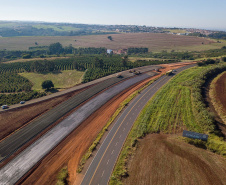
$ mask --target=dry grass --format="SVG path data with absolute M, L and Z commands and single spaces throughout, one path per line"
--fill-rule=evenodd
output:
M 81 83 L 81 79 L 84 74 L 85 73 L 80 71 L 74 70 L 67 70 L 63 71 L 55 73 L 44 73 L 46 74 L 30 72 L 22 73 L 20 73 L 18 74 L 28 79 L 32 82 L 33 86 L 32 89 L 35 90 L 41 91 L 42 89 L 42 85 L 41 87 L 42 82 L 46 80 L 50 80 L 53 82 L 54 86 L 54 88 L 58 89 L 60 91 L 74 86 L 77 84 Z
M 39 36 L 35 37 L 5 37 L 0 38 L 1 46 L 0 44 L 0 49 L 17 50 L 26 50 L 30 47 L 35 46 L 35 42 L 38 42 L 39 46 L 46 46 L 52 43 L 59 42 L 66 46 L 72 44 L 73 47 L 104 47 L 112 49 L 119 49 L 131 47 L 148 47 L 150 51 L 155 51 L 169 50 L 167 51 L 174 50 L 188 50 L 186 51 L 200 50 L 220 48 L 225 43 L 216 43 L 216 41 L 203 38 L 186 36 L 182 36 L 166 34 L 152 33 L 126 33 L 122 34 L 112 34 L 113 41 L 110 41 L 107 37 L 110 35 L 100 35 L 78 36 L 49 36 L 43 37 Z

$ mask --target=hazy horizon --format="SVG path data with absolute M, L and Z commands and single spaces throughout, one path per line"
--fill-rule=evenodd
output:
M 63 22 L 67 23 L 84 24 L 115 25 L 142 25 L 158 27 L 169 27 L 192 28 L 216 30 L 226 30 L 226 25 L 225 21 L 226 13 L 225 9 L 226 7 L 226 1 L 218 0 L 213 1 L 211 0 L 201 0 L 197 1 L 193 0 L 183 2 L 178 0 L 161 0 L 157 1 L 151 0 L 131 1 L 127 0 L 108 2 L 101 0 L 94 1 L 90 0 L 67 0 L 63 1 L 57 0 L 49 0 L 47 1 L 41 0 L 33 2 L 34 1 L 22 0 L 18 1 L 14 0 L 9 0 L 7 1 L 1 2 L 0 20 L 13 21 L 13 20 L 24 21 L 32 21 L 55 22 L 59 23 Z
M 70 22 L 61 22 L 51 21 L 53 22 L 47 21 L 41 21 L 25 20 L 0 20 L 0 22 L 17 22 L 38 23 L 51 23 L 49 24 L 53 23 L 66 24 L 79 24 L 96 25 L 125 25 L 130 26 L 128 25 L 133 25 L 135 24 L 103 24 L 87 23 Z M 144 26 L 151 27 L 168 28 L 173 28 L 171 29 L 175 28 L 190 29 L 199 29 L 215 31 L 226 31 L 226 29 L 212 28 L 196 27 L 184 27 L 168 26 L 163 26 L 147 25 L 135 25 L 137 26 Z

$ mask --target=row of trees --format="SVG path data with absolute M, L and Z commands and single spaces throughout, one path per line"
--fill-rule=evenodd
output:
M 129 54 L 133 54 L 144 53 L 148 53 L 148 48 L 144 48 L 142 47 L 138 48 L 134 47 L 135 48 L 128 48 L 127 54 L 128 53 Z
M 106 54 L 107 49 L 102 47 L 98 48 L 93 47 L 83 48 L 75 48 L 71 45 L 64 47 L 63 47 L 61 43 L 57 42 L 57 43 L 50 44 L 49 46 L 41 46 L 31 47 L 30 46 L 29 51 L 16 51 L 0 50 L 0 62 L 2 61 L 13 60 L 19 58 L 29 59 L 30 58 L 39 57 L 43 58 L 47 56 L 48 55 L 59 55 L 64 54 L 62 55 L 71 54 L 77 55 L 96 54 Z
M 0 73 L 0 93 L 5 93 L 20 92 L 24 91 L 28 92 L 30 91 L 32 87 L 32 83 L 27 79 L 17 74 L 17 73 L 6 72 L 4 73 Z
M 33 99 L 41 97 L 47 95 L 45 94 L 47 93 L 43 92 L 29 91 L 31 92 L 26 92 L 25 94 L 25 92 L 9 94 L 0 94 L 0 106 L 5 104 L 9 105 L 16 104 L 23 100 L 23 101 L 27 101 Z

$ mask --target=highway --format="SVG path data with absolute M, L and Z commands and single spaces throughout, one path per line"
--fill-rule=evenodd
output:
M 123 145 L 126 139 L 128 134 L 140 112 L 149 100 L 158 90 L 160 88 L 170 80 L 174 76 L 168 76 L 164 75 L 139 94 L 128 106 L 113 124 L 114 124 L 112 128 L 109 132 L 105 139 L 101 144 L 100 148 L 96 154 L 87 171 L 86 172 L 81 185 L 107 185 L 109 181 L 112 172 Z M 197 64 L 192 64 L 194 65 L 189 65 L 184 67 L 178 68 L 175 73 L 176 74 L 188 68 L 195 66 Z
M 112 87 L 101 93 L 80 107 L 72 114 L 50 130 L 31 145 L 24 150 L 18 155 L 3 167 L 0 170 L 0 184 L 14 184 L 34 166 L 38 162 L 56 146 L 69 134 L 83 122 L 87 118 L 94 112 L 112 98 L 124 90 L 154 75 L 153 71 L 148 73 L 145 73 L 134 77 L 124 81 Z
M 52 125 L 58 120 L 69 112 L 77 107 L 81 104 L 102 91 L 108 88 L 117 83 L 121 82 L 126 79 L 128 79 L 132 77 L 137 78 L 137 77 L 127 71 L 123 71 L 125 72 L 122 72 L 123 76 L 123 78 L 118 78 L 114 76 L 111 75 L 111 78 L 108 78 L 108 79 L 96 84 L 93 86 L 74 96 L 62 103 L 45 113 L 40 116 L 34 120 L 32 121 L 27 125 L 12 134 L 11 135 L 0 142 L 0 162 L 4 161 L 6 159 L 16 151 L 22 147 L 28 142 L 32 139 L 34 138 L 40 133 Z M 140 69 L 144 71 L 151 70 L 152 70 L 156 68 L 161 68 L 157 66 L 148 66 L 147 67 L 143 67 Z M 153 77 L 154 73 L 152 73 Z

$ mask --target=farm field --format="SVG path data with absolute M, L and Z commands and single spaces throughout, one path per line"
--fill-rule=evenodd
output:
M 153 184 L 157 185 L 168 184 L 202 184 L 211 185 L 215 184 L 220 185 L 224 185 L 226 181 L 225 173 L 226 169 L 226 161 L 225 159 L 203 149 L 197 148 L 188 144 L 178 140 L 175 136 L 163 134 L 151 134 L 140 140 L 135 154 L 132 160 L 128 165 L 129 176 L 123 180 L 123 184 L 127 185 L 140 184 Z
M 222 157 L 226 155 L 226 142 L 217 135 L 222 135 L 216 128 L 214 124 L 214 119 L 207 109 L 202 99 L 201 88 L 207 78 L 212 76 L 225 70 L 226 64 L 216 65 L 201 67 L 194 67 L 184 71 L 177 75 L 167 84 L 160 89 L 144 108 L 138 117 L 127 139 L 111 178 L 110 184 L 117 184 L 121 182 L 122 177 L 127 177 L 129 182 L 136 181 L 144 176 L 138 171 L 132 171 L 137 170 L 134 164 L 135 160 L 134 156 L 139 155 L 140 149 L 140 143 L 144 142 L 155 133 L 160 133 L 156 138 L 161 138 L 161 134 L 169 134 L 167 137 L 173 136 L 178 142 L 182 142 L 181 138 L 183 130 L 187 130 L 209 134 L 209 140 L 205 143 L 199 143 L 201 147 L 209 150 L 210 151 L 202 150 L 203 156 L 212 151 L 222 155 L 212 155 L 220 160 Z M 145 184 L 150 184 L 150 180 L 156 180 L 155 184 L 165 184 L 171 180 L 178 180 L 174 184 L 180 184 L 184 183 L 181 179 L 185 180 L 187 177 L 181 176 L 183 172 L 181 168 L 184 165 L 181 159 L 176 159 L 172 161 L 175 173 L 171 175 L 165 174 L 165 182 L 163 182 L 155 176 L 156 172 L 149 178 L 146 178 Z M 168 142 L 163 140 L 162 144 L 164 149 L 167 145 L 169 150 L 174 154 L 183 158 L 190 159 L 191 157 L 200 158 L 194 154 L 190 155 L 190 157 L 186 158 L 185 151 L 176 145 L 172 145 L 177 141 Z M 160 158 L 152 148 L 149 158 L 157 157 L 156 160 L 156 165 L 163 164 L 162 168 L 168 168 L 167 157 Z M 189 169 L 185 169 L 188 173 L 192 172 L 194 167 L 189 164 L 187 164 Z M 159 141 L 153 141 L 153 148 L 157 147 Z M 147 165 L 147 161 L 144 159 L 141 166 Z M 186 140 L 187 142 L 195 144 L 196 141 Z M 204 172 L 205 176 L 208 176 L 208 170 Z M 209 181 L 209 184 L 214 181 L 213 177 L 209 177 L 213 179 Z M 217 168 L 218 164 L 215 164 L 212 168 Z M 224 182 L 222 177 L 218 177 L 222 180 L 220 184 Z M 132 177 L 136 172 L 138 176 Z M 130 167 L 126 164 L 132 163 Z M 198 168 L 200 167 L 195 167 L 198 170 L 203 171 Z M 147 151 L 144 155 L 149 155 Z M 189 182 L 188 184 L 193 184 L 193 182 Z M 150 165 L 152 166 L 151 161 L 149 161 Z M 128 160 L 129 157 L 132 161 Z M 147 172 L 143 172 L 144 175 Z M 130 158 L 131 154 L 133 157 Z M 123 180 L 127 181 L 126 178 Z M 189 176 L 189 174 L 184 175 Z
M 42 90 L 42 86 L 41 85 L 43 81 L 47 80 L 51 80 L 53 83 L 55 88 L 60 91 L 61 90 L 71 87 L 72 87 L 81 82 L 81 79 L 84 74 L 85 73 L 80 71 L 74 70 L 67 70 L 63 71 L 54 73 L 35 73 L 31 72 L 21 73 L 18 74 L 28 79 L 32 82 L 33 86 L 32 89 L 34 90 L 38 90 L 38 91 Z
M 165 29 L 162 31 L 167 31 L 171 33 L 186 33 L 187 31 L 183 29 Z
M 149 48 L 149 51 L 158 52 L 165 50 L 172 51 L 170 50 L 181 51 L 200 51 L 208 49 L 218 49 L 225 45 L 226 41 L 219 43 L 215 40 L 203 38 L 186 36 L 182 36 L 166 34 L 154 33 L 126 33 L 122 34 L 112 34 L 113 41 L 110 41 L 107 37 L 110 35 L 100 35 L 78 36 L 48 36 L 42 37 L 38 36 L 34 37 L 1 37 L 0 40 L 1 43 L 0 50 L 4 49 L 11 50 L 28 50 L 29 47 L 34 47 L 36 41 L 39 46 L 47 46 L 52 43 L 59 42 L 64 46 L 69 46 L 70 44 L 74 47 L 105 47 L 109 49 L 121 49 L 131 47 L 145 47 Z
M 209 95 L 210 93 L 211 100 L 216 111 L 217 111 L 225 125 L 226 125 L 226 97 L 225 99 L 226 91 L 226 72 L 223 73 L 219 75 L 212 81 L 210 86 L 210 90 Z

